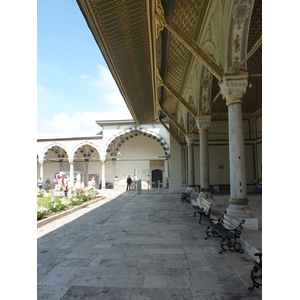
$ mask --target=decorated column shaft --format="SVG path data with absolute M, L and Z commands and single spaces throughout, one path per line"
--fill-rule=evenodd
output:
M 194 168 L 194 147 L 195 135 L 190 133 L 186 135 L 185 138 L 187 142 L 188 152 L 188 186 L 191 187 L 195 187 L 195 183 Z
M 88 171 L 89 161 L 88 160 L 86 161 L 85 162 L 84 177 L 84 184 L 87 184 L 89 178 L 88 177 Z
M 243 95 L 246 91 L 248 74 L 247 72 L 241 72 L 239 73 L 235 73 L 225 74 L 222 81 L 219 85 L 224 99 L 226 99 L 226 104 L 228 107 L 229 133 L 229 148 L 230 170 L 230 193 L 229 206 L 227 210 L 227 213 L 241 219 L 253 218 L 252 211 L 248 205 L 246 181 L 245 153 L 244 146 L 242 115 L 242 111 L 241 107 L 242 103 Z
M 211 115 L 202 115 L 197 118 L 197 126 L 199 131 L 200 147 L 200 183 L 201 187 L 199 196 L 208 199 L 213 199 L 211 192 L 210 185 L 209 164 L 209 160 L 208 137 L 208 131 L 211 121 Z
M 70 178 L 69 187 L 73 187 L 74 185 L 74 163 L 72 159 L 69 159 L 70 169 Z
M 102 165 L 102 180 L 101 178 L 102 182 L 102 187 L 100 188 L 104 190 L 106 189 L 106 185 L 105 172 L 105 159 L 101 159 Z

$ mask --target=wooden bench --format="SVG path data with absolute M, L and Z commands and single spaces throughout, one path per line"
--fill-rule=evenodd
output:
M 258 288 L 260 287 L 258 286 L 262 286 L 262 253 L 260 252 L 256 253 L 255 252 L 254 256 L 258 256 L 259 258 L 259 262 L 257 262 L 255 261 L 251 274 L 251 279 L 253 283 L 253 286 L 248 288 L 249 290 L 253 291 L 255 287 Z
M 181 201 L 182 203 L 186 202 L 190 203 L 191 202 L 190 200 L 191 194 L 193 190 L 193 189 L 189 187 L 190 188 L 187 188 L 186 192 L 183 192 L 181 196 Z
M 211 203 L 202 197 L 199 200 L 199 196 L 196 203 L 192 198 L 191 202 L 192 206 L 195 211 L 194 213 L 194 217 L 196 217 L 196 215 L 198 212 L 200 216 L 199 221 L 200 224 L 201 222 L 202 216 L 208 217 L 208 219 L 210 219 L 210 215 L 211 211 L 212 203 Z
M 245 222 L 245 220 L 240 220 L 234 217 L 227 214 L 227 213 L 223 213 L 219 219 L 210 219 L 210 224 L 207 226 L 206 231 L 207 236 L 205 239 L 210 238 L 211 234 L 215 237 L 216 236 L 221 237 L 221 243 L 220 241 L 221 248 L 220 255 L 227 250 L 232 251 L 236 251 L 240 253 L 245 252 L 241 248 L 241 244 L 237 240 L 241 234 L 242 226 Z M 226 245 L 227 249 L 224 248 Z

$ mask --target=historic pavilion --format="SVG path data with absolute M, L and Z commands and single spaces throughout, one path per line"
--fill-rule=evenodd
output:
M 84 183 L 91 174 L 97 176 L 98 182 L 112 182 L 116 175 L 122 180 L 129 174 L 154 183 L 158 177 L 169 192 L 185 190 L 187 186 L 200 187 L 200 194 L 213 201 L 213 195 L 230 186 L 227 213 L 247 220 L 245 226 L 251 227 L 253 217 L 246 194 L 254 191 L 255 181 L 262 177 L 262 0 L 171 0 L 76 0 L 82 13 L 131 113 L 133 120 L 119 121 L 96 121 L 101 132 L 90 137 L 68 137 L 60 139 L 38 139 L 38 176 L 53 178 L 60 171 L 68 171 L 71 178 L 78 176 Z

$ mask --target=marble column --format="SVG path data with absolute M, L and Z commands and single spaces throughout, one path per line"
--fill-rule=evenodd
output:
M 195 183 L 194 168 L 194 147 L 195 135 L 191 133 L 189 133 L 185 135 L 185 138 L 187 142 L 188 152 L 188 187 L 195 187 Z
M 39 178 L 40 176 L 43 180 L 43 167 L 44 161 L 43 160 L 39 160 L 40 168 L 40 175 Z
M 197 117 L 196 123 L 199 131 L 200 149 L 200 181 L 201 187 L 200 191 L 199 196 L 209 200 L 210 202 L 214 203 L 214 200 L 211 191 L 210 184 L 209 163 L 209 159 L 208 136 L 208 132 L 211 122 L 211 115 L 202 115 Z
M 74 186 L 74 164 L 73 159 L 69 159 L 70 169 L 70 177 L 69 186 L 70 188 Z
M 105 159 L 101 159 L 102 167 L 102 188 L 100 189 L 105 190 L 106 190 L 106 186 L 105 171 Z
M 229 136 L 229 148 L 230 170 L 230 194 L 229 205 L 227 209 L 227 213 L 239 219 L 245 219 L 244 227 L 250 229 L 258 229 L 258 220 L 254 218 L 251 208 L 248 205 L 246 181 L 245 153 L 244 146 L 242 115 L 242 111 L 241 107 L 244 93 L 246 92 L 248 73 L 246 72 L 242 72 L 240 73 L 235 73 L 225 74 L 221 83 L 219 83 L 223 99 L 226 99 L 226 104 L 228 108 Z
M 88 167 L 89 161 L 87 161 L 89 160 L 85 161 L 85 165 L 84 178 L 84 186 L 87 184 L 88 180 Z

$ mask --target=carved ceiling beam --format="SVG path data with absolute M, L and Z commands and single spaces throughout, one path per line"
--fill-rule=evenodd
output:
M 179 145 L 180 145 L 180 142 L 178 138 L 169 127 L 168 128 L 164 122 L 163 122 L 159 116 L 158 115 L 158 119 L 159 121 L 169 133 L 171 136 L 172 134 L 172 136 Z
M 161 13 L 155 12 L 156 19 L 160 23 L 179 40 L 180 40 L 185 47 L 199 60 L 220 82 L 222 78 L 224 73 L 222 68 L 199 46 L 195 41 L 178 26 L 174 22 L 163 15 Z
M 187 102 L 185 100 L 182 96 L 167 83 L 163 81 L 159 74 L 159 72 L 157 69 L 157 73 L 158 87 L 163 86 L 165 87 L 167 91 L 168 91 L 183 105 L 194 118 L 196 121 L 197 115 L 198 115 L 196 110 Z
M 159 110 L 163 112 L 163 114 L 165 114 L 169 119 L 183 134 L 184 135 L 186 135 L 186 133 L 185 129 L 181 127 L 181 126 L 174 117 L 173 117 L 166 111 L 161 107 L 159 103 L 157 103 L 157 108 L 158 112 Z

